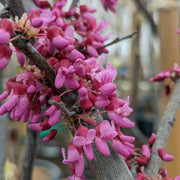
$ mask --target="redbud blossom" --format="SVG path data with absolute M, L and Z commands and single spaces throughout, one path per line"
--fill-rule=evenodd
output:
M 73 139 L 73 144 L 80 147 L 82 146 L 83 148 L 83 150 L 85 154 L 88 159 L 89 160 L 91 161 L 95 159 L 93 151 L 92 144 L 96 134 L 96 131 L 93 129 L 87 130 L 89 129 L 83 126 L 81 126 L 77 131 L 77 137 L 76 135 Z
M 4 69 L 9 63 L 12 53 L 12 50 L 7 46 L 0 46 L 0 71 Z
M 158 149 L 158 153 L 162 160 L 165 161 L 171 161 L 175 158 L 171 155 L 167 154 L 163 148 L 159 148 L 161 149 Z
M 137 161 L 140 166 L 144 166 L 147 165 L 148 162 L 150 157 L 150 150 L 148 146 L 147 145 L 143 145 L 142 148 L 142 153 L 141 157 L 139 157 Z
M 59 28 L 55 26 L 53 26 L 49 28 L 47 34 L 47 36 L 49 39 L 58 50 L 61 50 L 65 48 L 70 44 L 68 40 L 61 36 L 63 35 L 60 35 L 60 31 L 61 32 Z
M 156 134 L 154 133 L 152 133 L 152 134 L 148 140 L 149 147 L 150 146 L 152 146 L 153 145 L 156 138 Z
M 67 160 L 65 154 L 65 150 L 66 149 L 62 148 L 62 153 L 64 159 L 63 162 L 65 164 L 73 163 L 71 165 L 72 168 L 70 169 L 73 170 L 74 175 L 78 176 L 76 177 L 81 177 L 83 173 L 84 169 L 84 157 L 83 157 L 81 148 L 78 148 L 78 147 L 71 144 L 70 144 L 68 148 L 68 156 Z
M 6 19 L 2 19 L 0 22 L 0 45 L 7 45 L 9 42 L 9 40 L 13 33 L 13 29 L 12 25 L 10 21 Z

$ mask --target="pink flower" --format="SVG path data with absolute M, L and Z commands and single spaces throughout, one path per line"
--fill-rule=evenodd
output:
M 116 97 L 115 97 L 111 99 L 111 101 L 110 105 L 106 107 L 106 108 L 108 115 L 109 119 L 115 123 L 117 125 L 124 128 L 132 128 L 136 125 L 133 122 L 126 118 L 126 116 L 127 116 L 133 111 L 132 108 L 129 107 L 129 97 L 127 101 L 122 100 Z
M 11 57 L 12 51 L 8 46 L 0 46 L 0 71 L 4 69 L 9 63 Z
M 43 122 L 39 123 L 33 123 L 28 125 L 29 128 L 35 131 L 39 131 L 38 132 L 49 129 L 51 127 L 48 123 L 48 119 L 46 118 Z
M 84 169 L 84 158 L 82 154 L 82 149 L 78 147 L 73 145 L 74 144 L 70 144 L 68 148 L 68 156 L 67 160 L 65 154 L 65 150 L 66 149 L 62 148 L 62 154 L 64 159 L 62 163 L 67 164 L 72 163 L 71 165 L 71 169 L 73 172 L 71 173 L 78 177 L 82 177 L 82 176 Z
M 68 40 L 64 38 L 61 34 L 61 32 L 59 28 L 55 26 L 53 26 L 49 28 L 47 34 L 47 36 L 49 39 L 58 50 L 61 50 L 65 48 L 70 44 Z
M 46 8 L 51 7 L 51 6 L 48 1 L 34 0 L 33 0 L 36 5 L 41 8 Z
M 142 153 L 141 157 L 139 157 L 137 161 L 140 166 L 144 166 L 147 165 L 148 162 L 150 157 L 150 150 L 148 146 L 147 145 L 143 145 L 142 148 Z
M 89 111 L 93 106 L 93 104 L 90 99 L 88 95 L 88 92 L 86 88 L 84 87 L 80 87 L 82 88 L 78 89 L 78 96 L 80 100 L 81 107 L 86 110 Z
M 96 127 L 96 136 L 95 143 L 96 147 L 98 150 L 98 151 L 107 156 L 111 155 L 110 154 L 109 148 L 107 144 L 106 140 L 111 140 L 117 135 L 117 131 L 116 133 L 115 128 L 113 122 L 111 127 L 110 123 L 106 120 L 103 121 L 103 122 Z
M 96 131 L 93 129 L 87 130 L 89 129 L 83 126 L 80 126 L 78 130 L 77 129 L 77 134 L 73 139 L 73 144 L 80 147 L 82 146 L 83 150 L 85 154 L 88 159 L 89 160 L 91 161 L 95 159 L 94 156 L 93 149 L 91 143 L 93 143 L 94 137 L 95 139 Z
M 148 140 L 149 147 L 150 145 L 151 147 L 154 143 L 156 138 L 156 134 L 154 133 L 152 133 L 152 134 Z
M 163 148 L 159 148 L 161 149 L 158 149 L 158 154 L 163 161 L 171 161 L 175 158 L 171 155 L 167 154 Z
M 129 143 L 133 142 L 135 139 L 135 138 L 130 136 L 126 136 L 121 132 L 119 127 L 116 127 L 116 132 L 119 134 L 113 138 L 112 141 L 112 147 L 114 151 L 120 154 L 125 157 L 129 157 L 129 156 L 134 154 L 134 145 Z
M 10 21 L 6 19 L 2 19 L 0 22 L 0 45 L 7 45 L 9 42 L 9 40 L 12 35 L 13 31 L 13 27 Z
M 48 124 L 51 126 L 55 125 L 59 120 L 60 119 L 61 111 L 60 107 L 57 106 L 53 104 L 45 111 L 44 116 L 46 116 L 48 119 Z M 60 100 L 59 96 L 55 96 L 51 97 L 51 99 L 57 102 L 61 102 L 61 98 Z
M 108 11 L 106 10 L 111 10 L 112 12 L 116 12 L 116 11 L 115 7 L 118 1 L 119 0 L 101 0 L 101 1 L 103 5 L 105 10 Z

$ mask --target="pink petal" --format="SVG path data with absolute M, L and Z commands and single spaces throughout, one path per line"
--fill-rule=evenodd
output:
M 84 137 L 80 136 L 75 136 L 73 140 L 73 144 L 77 146 L 83 146 L 85 144 L 86 140 Z
M 60 119 L 61 111 L 60 109 L 55 109 L 57 110 L 53 113 L 55 114 L 52 114 L 49 118 L 48 124 L 51 126 L 55 125 L 59 120 Z
M 103 96 L 108 96 L 112 94 L 116 89 L 116 85 L 112 83 L 108 83 L 103 85 L 99 88 L 99 90 Z
M 106 97 L 102 96 L 98 96 L 95 102 L 95 107 L 99 109 L 104 108 L 110 104 L 110 100 Z
M 84 145 L 83 148 L 85 154 L 89 161 L 90 160 L 91 161 L 95 159 L 93 151 L 92 144 L 86 144 L 88 145 Z
M 96 135 L 96 131 L 94 129 L 90 129 L 87 134 L 87 138 L 86 136 L 87 140 L 93 140 L 94 139 Z
M 112 147 L 114 151 L 126 157 L 128 157 L 130 155 L 128 150 L 125 145 L 123 145 L 121 141 L 117 139 L 113 139 L 112 142 Z
M 99 55 L 96 49 L 92 46 L 89 46 L 88 44 L 87 49 L 88 53 L 92 56 L 97 58 Z
M 96 136 L 96 140 L 95 143 L 96 147 L 98 150 L 98 151 L 107 156 L 111 155 L 110 154 L 110 151 L 106 141 L 103 140 L 97 137 Z
M 75 162 L 75 175 L 79 177 L 82 176 L 82 175 L 84 171 L 84 160 L 83 156 L 81 156 L 78 161 Z
M 16 52 L 17 58 L 17 59 L 20 65 L 23 66 L 25 63 L 26 58 L 24 54 L 22 52 L 18 51 Z
M 69 45 L 69 41 L 64 38 L 63 37 L 59 35 L 59 36 L 54 37 L 52 41 L 52 42 L 57 49 L 60 50 L 64 49 L 65 48 Z
M 65 56 L 67 56 L 65 57 L 72 61 L 76 61 L 78 59 L 83 59 L 81 60 L 85 59 L 85 57 L 82 53 L 75 49 L 71 50 L 70 52 L 66 52 Z
M 0 29 L 0 45 L 3 46 L 1 45 L 5 45 L 9 44 L 10 34 L 6 31 L 4 29 Z
M 69 88 L 76 89 L 79 87 L 79 83 L 72 77 L 70 76 L 65 78 L 65 83 L 64 81 L 65 85 Z
M 19 99 L 18 103 L 15 110 L 15 117 L 17 117 L 17 118 L 22 116 L 22 115 L 29 106 L 30 104 L 29 100 L 27 96 L 28 95 L 22 95 Z
M 3 92 L 0 96 L 0 101 L 2 101 L 6 99 L 9 95 L 9 92 L 7 90 Z
M 41 125 L 40 127 L 40 123 L 34 123 L 36 124 L 32 123 L 34 124 L 29 124 L 28 127 L 33 130 L 36 131 L 40 132 L 40 130 L 41 132 L 43 128 L 42 127 Z
M 63 86 L 65 79 L 65 77 L 61 68 L 60 69 L 59 67 L 58 72 L 55 79 L 55 86 L 58 90 L 59 89 Z

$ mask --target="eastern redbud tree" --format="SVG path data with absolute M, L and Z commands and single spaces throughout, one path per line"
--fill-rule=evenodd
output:
M 42 141 L 49 141 L 54 138 L 61 127 L 65 126 L 69 128 L 73 136 L 73 138 L 67 149 L 62 148 L 63 163 L 70 165 L 72 176 L 68 177 L 71 180 L 75 180 L 86 179 L 83 174 L 85 166 L 85 160 L 90 162 L 90 167 L 95 180 L 122 180 L 134 180 L 151 180 L 156 179 L 161 180 L 180 179 L 180 176 L 173 178 L 168 178 L 166 169 L 160 168 L 160 163 L 161 159 L 165 161 L 172 161 L 174 157 L 166 153 L 164 149 L 166 143 L 171 129 L 169 121 L 175 116 L 177 109 L 175 108 L 168 115 L 160 126 L 157 136 L 153 133 L 149 139 L 148 144 L 144 144 L 141 148 L 135 148 L 133 143 L 135 137 L 124 135 L 121 128 L 134 128 L 135 124 L 127 118 L 133 110 L 130 106 L 129 97 L 125 100 L 118 97 L 116 91 L 117 87 L 113 82 L 117 75 L 117 70 L 109 61 L 104 68 L 102 64 L 104 57 L 100 55 L 108 53 L 105 43 L 109 38 L 108 34 L 103 36 L 102 32 L 109 22 L 97 22 L 93 15 L 96 9 L 90 9 L 85 5 L 73 6 L 67 11 L 63 10 L 67 0 L 59 0 L 53 5 L 45 1 L 33 0 L 39 9 L 31 9 L 27 15 L 21 1 L 18 0 L 14 1 L 10 0 L 6 2 L 8 7 L 5 14 L 1 15 L 3 18 L 0 22 L 0 70 L 5 69 L 11 58 L 12 52 L 16 53 L 18 62 L 22 70 L 21 73 L 10 79 L 6 82 L 6 89 L 0 96 L 0 101 L 8 100 L 0 107 L 0 115 L 10 112 L 10 118 L 16 121 L 26 122 L 31 130 L 40 132 L 46 130 L 51 129 L 48 135 Z M 176 63 L 173 68 L 150 80 L 155 81 L 161 81 L 166 78 L 170 78 L 176 80 L 180 73 L 180 68 Z M 118 0 L 101 0 L 105 10 L 109 10 L 115 13 Z M 172 102 L 177 106 L 179 102 L 172 93 Z M 102 119 L 102 113 L 107 113 L 108 119 Z M 58 122 L 62 122 L 61 126 L 52 129 Z M 6 19 L 7 15 L 11 15 L 13 20 Z M 177 88 L 174 89 L 176 95 L 179 84 L 177 82 Z M 169 107 L 174 106 L 171 103 Z

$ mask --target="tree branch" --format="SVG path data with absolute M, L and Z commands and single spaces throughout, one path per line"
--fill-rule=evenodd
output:
M 174 88 L 171 95 L 170 99 L 168 103 L 165 111 L 161 121 L 160 120 L 159 128 L 157 134 L 156 140 L 152 148 L 154 149 L 165 148 L 166 145 L 172 129 L 176 118 L 176 114 L 178 109 L 180 105 L 180 79 L 178 79 Z M 154 176 L 158 173 L 160 166 L 161 168 L 161 160 L 158 155 L 156 151 L 154 151 L 147 166 L 145 170 L 146 173 L 152 177 L 156 177 Z
M 148 11 L 145 7 L 141 0 L 135 0 L 135 2 L 137 6 L 143 13 L 146 17 L 149 22 L 150 22 L 152 29 L 155 34 L 157 34 L 157 27 L 152 17 Z
M 22 180 L 31 180 L 33 167 L 34 165 L 34 160 L 36 152 L 37 142 L 37 132 L 33 131 L 27 127 L 27 135 L 25 149 L 24 159 L 22 172 L 21 179 Z

